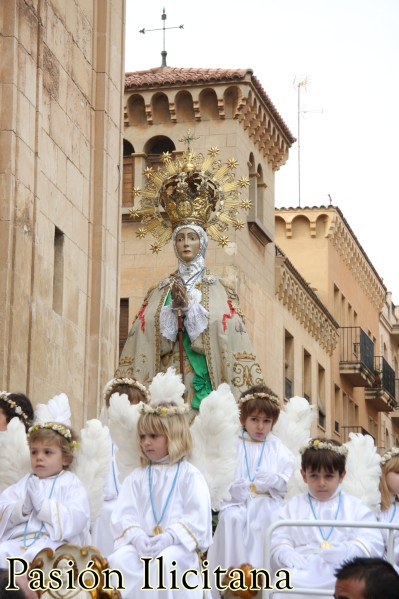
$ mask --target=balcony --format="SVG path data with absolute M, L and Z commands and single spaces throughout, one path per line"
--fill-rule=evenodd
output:
M 390 412 L 398 408 L 396 383 L 395 378 L 395 371 L 382 356 L 376 356 L 374 359 L 374 378 L 373 387 L 365 389 L 365 397 L 372 405 L 376 410 L 384 412 Z
M 396 425 L 399 425 L 399 379 L 395 379 L 395 396 L 397 404 L 396 408 L 395 409 L 391 414 L 391 418 L 392 422 Z
M 354 387 L 365 387 L 372 386 L 374 382 L 374 343 L 360 327 L 340 327 L 340 374 Z

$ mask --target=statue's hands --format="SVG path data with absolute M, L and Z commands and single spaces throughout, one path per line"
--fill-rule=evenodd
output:
M 187 310 L 189 301 L 187 295 L 187 291 L 183 283 L 175 279 L 171 287 L 172 307 L 175 310 L 181 309 L 183 312 Z

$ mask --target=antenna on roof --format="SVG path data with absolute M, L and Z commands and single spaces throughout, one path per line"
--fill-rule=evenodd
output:
M 301 174 L 300 151 L 300 115 L 305 114 L 309 112 L 318 113 L 323 113 L 323 109 L 309 110 L 305 110 L 301 109 L 300 100 L 300 94 L 301 88 L 304 88 L 306 92 L 306 85 L 311 82 L 309 77 L 303 77 L 296 75 L 294 79 L 294 87 L 296 87 L 298 91 L 298 105 L 297 114 L 298 122 L 297 129 L 298 151 L 298 206 L 301 207 Z
M 165 33 L 166 29 L 173 29 L 177 28 L 181 29 L 185 28 L 183 24 L 178 26 L 170 27 L 165 27 L 165 23 L 167 16 L 165 12 L 165 8 L 163 8 L 163 12 L 161 16 L 161 18 L 163 22 L 163 27 L 149 30 L 146 30 L 144 27 L 141 31 L 140 29 L 139 32 L 144 34 L 147 32 L 163 30 L 163 50 L 161 53 L 162 59 L 161 68 L 165 67 L 167 66 L 166 61 L 167 51 L 166 53 L 165 46 Z

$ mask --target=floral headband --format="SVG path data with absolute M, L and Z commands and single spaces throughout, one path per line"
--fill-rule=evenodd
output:
M 39 423 L 34 425 L 28 429 L 28 440 L 32 433 L 36 431 L 41 429 L 45 429 L 52 430 L 65 438 L 69 444 L 72 449 L 78 446 L 78 443 L 72 439 L 72 434 L 70 429 L 66 426 L 62 424 L 51 422 L 46 422 L 44 423 Z
M 308 449 L 321 450 L 323 449 L 332 451 L 340 455 L 347 456 L 348 452 L 348 448 L 344 445 L 334 445 L 333 443 L 327 442 L 317 439 L 310 439 L 307 444 L 300 449 L 300 454 L 302 454 Z
M 250 400 L 259 398 L 260 399 L 267 399 L 278 405 L 279 405 L 279 401 L 277 396 L 272 393 L 260 392 L 257 392 L 253 393 L 248 393 L 238 400 L 238 403 L 240 406 L 244 403 Z
M 170 407 L 163 405 L 151 406 L 151 405 L 140 402 L 139 406 L 139 410 L 141 414 L 155 414 L 164 417 L 185 414 L 189 411 L 190 407 L 189 404 L 184 403 L 180 405 L 170 405 Z
M 381 466 L 385 465 L 386 463 L 394 457 L 399 457 L 399 448 L 395 447 L 393 447 L 393 448 L 384 454 L 383 455 L 381 458 L 381 463 L 380 461 Z
M 7 403 L 10 407 L 17 415 L 18 416 L 22 417 L 25 421 L 30 420 L 28 416 L 22 409 L 13 399 L 8 396 L 11 395 L 7 392 L 4 391 L 0 392 L 0 399 Z
M 144 395 L 147 400 L 149 400 L 149 392 L 147 388 L 141 383 L 135 379 L 131 378 L 113 378 L 105 386 L 103 391 L 103 395 L 104 399 L 111 396 L 114 390 L 120 385 L 126 385 L 131 387 L 135 387 Z

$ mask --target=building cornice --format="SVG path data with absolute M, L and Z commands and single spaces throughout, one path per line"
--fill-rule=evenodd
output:
M 251 69 L 180 69 L 167 67 L 132 73 L 125 73 L 125 99 L 127 107 L 129 97 L 133 94 L 139 94 L 144 99 L 147 125 L 153 125 L 153 97 L 161 91 L 167 96 L 171 122 L 177 122 L 177 113 L 176 94 L 182 89 L 186 89 L 192 96 L 194 118 L 198 121 L 202 121 L 200 95 L 202 89 L 212 87 L 217 96 L 218 118 L 224 120 L 226 112 L 224 91 L 235 85 L 240 91 L 233 117 L 240 123 L 258 149 L 269 162 L 274 170 L 278 170 L 287 160 L 289 148 L 296 141 L 281 116 Z M 128 111 L 125 107 L 125 124 L 128 124 Z
M 276 295 L 285 308 L 299 321 L 301 325 L 311 336 L 315 338 L 322 348 L 331 356 L 334 351 L 338 341 L 338 331 L 339 325 L 328 311 L 314 292 L 306 283 L 292 264 L 279 248 L 276 248 L 277 253 L 276 258 Z
M 276 214 L 285 220 L 287 238 L 292 237 L 292 225 L 297 215 L 307 218 L 309 222 L 310 237 L 317 237 L 317 221 L 323 216 L 326 220 L 324 237 L 329 239 L 339 255 L 377 311 L 381 311 L 384 304 L 387 290 L 382 280 L 339 208 L 334 206 L 317 206 L 300 208 L 282 208 L 276 209 Z

